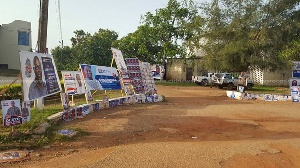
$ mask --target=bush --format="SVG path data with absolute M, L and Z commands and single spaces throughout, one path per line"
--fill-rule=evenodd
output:
M 1 98 L 0 96 L 1 99 L 0 100 L 11 99 L 21 99 L 22 93 L 22 88 L 21 84 L 13 84 L 9 87 L 8 83 L 7 85 L 1 85 L 0 88 L 0 92 L 4 91 L 2 90 L 6 90 L 1 96 L 0 94 Z

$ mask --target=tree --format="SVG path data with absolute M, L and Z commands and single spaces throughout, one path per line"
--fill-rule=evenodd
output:
M 149 12 L 145 14 L 142 18 L 141 24 L 136 31 L 123 38 L 115 44 L 126 56 L 133 57 L 137 57 L 144 61 L 147 61 L 153 63 L 164 63 L 167 58 L 174 58 L 178 57 L 185 58 L 187 54 L 187 46 L 196 47 L 191 45 L 195 40 L 194 35 L 199 32 L 194 27 L 201 27 L 202 22 L 200 18 L 197 14 L 197 9 L 195 4 L 191 1 L 186 0 L 181 3 L 174 0 L 169 0 L 167 7 L 163 8 L 157 9 L 155 13 L 153 14 Z
M 80 64 L 88 64 L 106 66 L 110 66 L 110 63 L 112 58 L 112 54 L 111 50 L 112 44 L 116 39 L 117 41 L 118 36 L 116 32 L 106 29 L 99 29 L 98 32 L 94 33 L 94 35 L 92 35 L 83 31 L 75 31 L 75 38 L 71 38 L 73 51 L 72 54 L 73 58 L 75 58 L 75 64 L 79 65 Z

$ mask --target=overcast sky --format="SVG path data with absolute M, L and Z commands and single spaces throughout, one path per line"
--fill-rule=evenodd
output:
M 120 38 L 135 31 L 140 24 L 140 17 L 148 12 L 154 13 L 156 9 L 167 7 L 168 0 L 49 0 L 48 21 L 48 29 L 47 46 L 50 50 L 59 45 L 60 45 L 61 35 L 65 45 L 71 46 L 71 42 L 70 40 L 74 35 L 73 31 L 82 29 L 84 31 L 93 34 L 98 31 L 99 28 L 112 30 L 117 32 Z M 0 0 L 1 3 L 0 8 L 0 24 L 7 24 L 12 22 L 15 20 L 21 20 L 31 22 L 32 38 L 32 48 L 34 49 L 37 44 L 39 9 L 39 4 L 40 0 Z M 58 4 L 60 4 L 61 22 L 61 30 L 60 32 L 59 11 Z

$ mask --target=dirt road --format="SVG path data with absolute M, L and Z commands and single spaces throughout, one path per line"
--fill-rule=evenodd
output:
M 125 106 L 104 110 L 90 114 L 85 118 L 63 123 L 65 128 L 80 128 L 91 133 L 91 135 L 80 138 L 76 141 L 55 144 L 35 151 L 31 154 L 31 160 L 18 163 L 4 163 L 0 167 L 41 167 L 45 168 L 49 167 L 109 167 L 113 168 L 120 167 L 152 167 L 193 167 L 197 168 L 202 167 L 208 168 L 225 167 L 235 168 L 260 167 L 268 168 L 283 167 L 300 167 L 300 103 L 286 102 L 268 102 L 256 100 L 246 101 L 230 99 L 226 95 L 225 90 L 206 87 L 176 87 L 158 86 L 159 93 L 166 96 L 167 102 L 152 104 L 137 104 L 130 106 Z

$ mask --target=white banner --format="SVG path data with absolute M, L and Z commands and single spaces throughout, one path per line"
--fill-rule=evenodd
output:
M 126 65 L 121 51 L 117 49 L 113 48 L 111 48 L 113 55 L 114 58 L 118 69 L 122 71 L 122 72 L 126 72 L 127 71 L 127 67 Z
M 54 61 L 53 56 L 46 54 L 31 52 L 25 51 L 21 51 L 20 54 L 21 71 L 23 83 L 23 93 L 24 101 L 29 101 L 55 94 L 56 93 L 61 92 L 61 87 L 57 73 L 56 67 Z
M 83 94 L 85 93 L 85 89 L 84 84 L 82 73 L 79 71 L 62 71 L 62 76 L 64 83 L 65 93 L 67 93 L 69 95 L 79 94 Z

